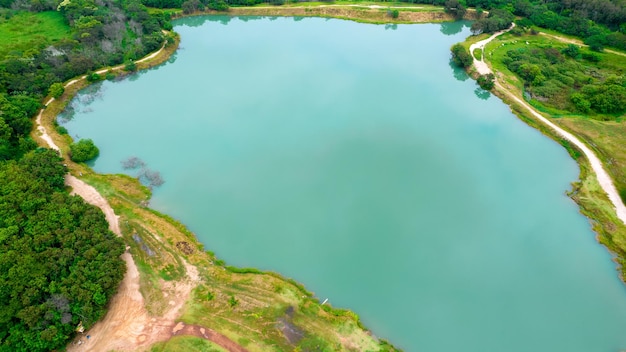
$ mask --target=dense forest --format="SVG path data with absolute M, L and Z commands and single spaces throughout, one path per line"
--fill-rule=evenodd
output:
M 81 322 L 89 327 L 104 315 L 106 304 L 115 292 L 123 276 L 125 265 L 119 257 L 125 250 L 121 240 L 108 230 L 108 224 L 100 210 L 85 203 L 81 198 L 69 195 L 64 189 L 64 177 L 66 170 L 55 151 L 41 148 L 27 153 L 18 161 L 5 161 L 0 166 L 0 302 L 0 351 L 46 351 L 63 347 Z
M 100 210 L 84 202 L 81 198 L 69 195 L 64 185 L 64 176 L 67 171 L 56 151 L 37 147 L 30 135 L 33 126 L 32 118 L 41 107 L 41 102 L 47 94 L 58 97 L 64 92 L 61 83 L 78 75 L 89 73 L 91 81 L 101 78 L 91 72 L 100 67 L 132 61 L 160 47 L 165 39 L 161 29 L 172 28 L 166 15 L 150 15 L 144 5 L 134 0 L 66 0 L 62 2 L 43 0 L 0 0 L 0 124 L 0 307 L 0 351 L 46 351 L 63 348 L 81 323 L 86 329 L 104 315 L 107 303 L 115 292 L 124 274 L 125 265 L 120 256 L 124 250 L 123 242 L 108 230 L 108 224 Z M 72 157 L 79 162 L 98 156 L 88 140 L 73 144 Z M 42 33 L 30 33 L 27 28 L 37 26 Z

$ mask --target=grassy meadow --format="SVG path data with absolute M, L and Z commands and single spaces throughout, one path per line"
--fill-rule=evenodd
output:
M 70 28 L 65 22 L 62 14 L 55 11 L 50 11 L 37 13 L 25 12 L 25 11 L 10 15 L 0 16 L 0 57 L 5 57 L 14 55 L 20 57 L 29 57 L 33 54 L 37 53 L 47 46 L 60 40 L 71 38 L 70 32 Z

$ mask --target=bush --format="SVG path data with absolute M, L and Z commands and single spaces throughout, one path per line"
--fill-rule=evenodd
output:
M 55 83 L 51 85 L 48 91 L 48 94 L 55 98 L 55 99 L 60 97 L 64 92 L 64 87 L 62 83 Z
M 473 62 L 473 59 L 469 53 L 461 44 L 458 43 L 451 47 L 452 59 L 455 64 L 460 67 L 467 68 L 471 66 Z
M 568 46 L 561 51 L 563 54 L 575 59 L 577 59 L 580 55 L 580 47 L 574 44 L 568 44 Z
M 137 69 L 135 62 L 132 60 L 130 60 L 126 62 L 124 68 L 125 71 L 132 72 L 136 71 Z
M 82 139 L 77 142 L 70 145 L 70 157 L 72 161 L 79 162 L 85 162 L 91 160 L 95 158 L 99 155 L 99 149 L 95 145 L 91 139 Z
M 601 60 L 601 58 L 598 54 L 592 53 L 583 53 L 582 56 L 582 58 L 590 62 L 597 63 Z
M 63 126 L 58 126 L 55 128 L 58 134 L 59 133 L 61 135 L 67 135 L 68 133 L 67 129 Z
M 478 77 L 477 82 L 481 88 L 488 91 L 492 89 L 495 85 L 495 76 L 491 73 L 490 73 L 486 75 L 482 75 Z
M 396 9 L 392 9 L 394 10 L 388 10 L 387 13 L 388 16 L 394 19 L 397 19 L 399 16 L 399 11 Z
M 101 80 L 102 78 L 100 75 L 94 72 L 90 72 L 92 73 L 88 73 L 86 79 L 89 82 L 96 82 Z

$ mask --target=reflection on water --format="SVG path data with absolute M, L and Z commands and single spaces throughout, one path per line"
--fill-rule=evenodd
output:
M 459 67 L 451 60 L 450 59 L 449 64 L 449 65 L 452 71 L 453 77 L 459 81 L 465 81 L 470 78 L 464 69 Z
M 398 26 L 397 24 L 386 24 L 385 26 L 385 30 L 389 30 L 389 29 L 393 30 L 397 30 Z
M 103 88 L 102 82 L 98 82 L 87 87 L 81 90 L 70 103 L 66 105 L 65 109 L 57 117 L 57 121 L 60 123 L 65 123 L 71 120 L 75 117 L 76 113 L 86 114 L 94 111 L 91 106 L 94 101 L 102 99 L 106 89 Z
M 442 22 L 440 28 L 440 32 L 444 34 L 445 35 L 453 35 L 461 33 L 461 31 L 466 27 L 470 28 L 468 27 L 472 26 L 470 21 L 457 21 L 453 22 Z
M 474 91 L 474 93 L 479 99 L 486 100 L 490 98 L 491 94 L 490 92 L 485 90 L 480 87 L 477 87 Z

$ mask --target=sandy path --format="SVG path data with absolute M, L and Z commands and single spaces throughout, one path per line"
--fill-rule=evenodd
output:
M 245 352 L 246 350 L 225 336 L 207 328 L 201 327 L 186 327 L 187 330 L 180 332 L 176 320 L 180 315 L 180 311 L 189 297 L 192 290 L 200 280 L 196 267 L 184 262 L 187 276 L 182 280 L 169 285 L 169 307 L 161 317 L 151 317 L 146 310 L 143 297 L 140 292 L 140 280 L 138 268 L 128 250 L 120 257 L 126 262 L 127 270 L 116 295 L 112 298 L 106 316 L 68 346 L 67 351 L 132 351 L 144 349 L 157 342 L 167 340 L 173 336 L 184 334 L 205 338 L 233 352 Z M 121 237 L 118 218 L 107 201 L 96 189 L 68 173 L 65 178 L 66 184 L 72 188 L 72 194 L 80 196 L 88 203 L 98 207 L 102 210 L 112 232 Z M 51 149 L 60 150 L 41 123 L 43 108 L 36 117 L 36 128 L 42 138 Z M 137 61 L 138 63 L 156 57 L 163 48 Z M 83 76 L 65 83 L 66 88 L 86 78 Z M 95 71 L 99 74 L 109 71 L 109 68 Z M 48 106 L 55 98 L 51 98 L 43 105 Z M 121 69 L 122 64 L 111 69 Z
M 611 201 L 616 211 L 618 217 L 626 226 L 626 207 L 622 201 L 612 180 L 602 165 L 601 161 L 589 147 L 572 134 L 564 130 L 539 113 L 534 108 L 498 83 L 496 83 L 498 89 L 521 105 L 540 121 L 553 130 L 560 136 L 576 146 L 580 149 L 589 161 L 592 169 L 596 175 L 598 182 Z M 474 65 L 480 74 L 484 74 L 493 73 L 484 60 L 484 54 L 480 61 L 475 58 L 472 53 L 474 48 L 480 48 L 484 50 L 485 45 L 498 36 L 507 31 L 513 28 L 513 25 L 510 29 L 495 33 L 489 38 L 476 43 L 470 46 L 470 52 L 474 60 Z M 551 36 L 558 39 L 562 37 Z
M 500 35 L 509 31 L 515 27 L 515 23 L 512 23 L 511 27 L 505 30 L 499 31 L 493 34 L 488 38 L 481 41 L 475 43 L 470 46 L 469 51 L 473 59 L 473 64 L 477 71 L 481 75 L 485 75 L 493 72 L 492 71 L 484 60 L 485 55 L 484 54 L 484 48 L 487 44 Z M 473 54 L 475 49 L 481 49 L 482 53 L 480 61 L 476 59 Z
M 588 45 L 584 44 L 584 42 L 580 40 L 571 38 L 568 38 L 556 35 L 550 34 L 544 32 L 540 32 L 541 35 L 547 36 L 558 40 L 567 43 L 583 46 L 587 47 Z M 618 55 L 622 56 L 626 56 L 626 53 L 610 49 L 604 49 L 605 52 L 607 52 Z

